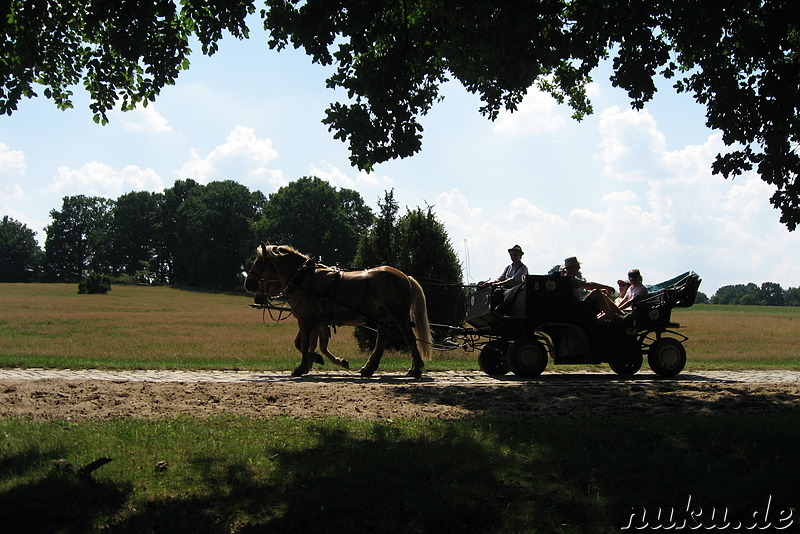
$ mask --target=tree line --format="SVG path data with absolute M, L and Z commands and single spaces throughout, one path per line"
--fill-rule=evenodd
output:
M 400 218 L 392 190 L 378 203 L 379 213 L 375 215 L 358 192 L 346 188 L 338 189 L 315 177 L 302 177 L 268 196 L 233 181 L 218 181 L 203 185 L 190 179 L 179 180 L 161 193 L 130 192 L 114 200 L 80 195 L 63 197 L 61 209 L 50 211 L 51 223 L 47 226 L 44 250 L 39 247 L 33 231 L 6 215 L 0 222 L 0 282 L 56 282 L 77 283 L 90 272 L 108 275 L 117 281 L 141 282 L 226 290 L 241 288 L 242 272 L 248 268 L 259 240 L 292 245 L 326 263 L 363 268 L 384 264 L 393 265 L 425 282 L 429 303 L 442 311 L 434 311 L 432 318 L 448 325 L 460 322 L 462 310 L 461 288 L 462 270 L 444 226 L 437 220 L 430 206 L 408 211 Z M 710 298 L 699 292 L 696 303 L 743 305 L 800 306 L 800 287 L 785 289 L 775 282 L 724 285 Z
M 784 290 L 780 284 L 772 282 L 764 282 L 759 286 L 752 282 L 745 284 L 740 284 L 721 286 L 707 302 L 713 304 L 746 305 L 779 306 L 800 306 L 800 287 L 790 287 Z M 700 303 L 700 299 L 695 302 Z
M 429 316 L 434 323 L 459 324 L 463 318 L 462 268 L 443 225 L 436 218 L 431 207 L 413 209 L 398 217 L 399 208 L 390 190 L 379 204 L 381 212 L 377 217 L 357 191 L 335 187 L 316 177 L 303 177 L 266 196 L 233 181 L 217 181 L 202 185 L 191 179 L 179 180 L 162 192 L 131 192 L 114 199 L 81 195 L 63 197 L 60 209 L 51 210 L 42 251 L 31 229 L 5 215 L 0 223 L 0 282 L 46 282 L 79 283 L 91 273 L 105 275 L 117 282 L 162 284 L 220 290 L 240 290 L 244 272 L 250 267 L 259 241 L 290 245 L 326 264 L 360 269 L 388 263 L 419 279 L 428 295 Z

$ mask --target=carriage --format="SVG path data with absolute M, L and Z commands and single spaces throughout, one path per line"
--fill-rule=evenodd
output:
M 466 327 L 429 324 L 424 291 L 414 278 L 388 266 L 350 272 L 320 264 L 290 247 L 261 243 L 244 287 L 255 296 L 256 307 L 271 307 L 269 300 L 278 293 L 287 296 L 300 329 L 295 344 L 302 356 L 301 363 L 291 374 L 298 376 L 308 373 L 314 362 L 322 363 L 322 356 L 315 352 L 317 347 L 333 363 L 349 369 L 348 361 L 333 355 L 328 349 L 331 325 L 375 325 L 377 332 L 375 347 L 367 362 L 359 371 L 362 376 L 371 376 L 378 367 L 389 335 L 400 335 L 408 346 L 413 363 L 407 375 L 419 378 L 432 348 L 460 348 L 479 351 L 478 361 L 481 369 L 490 375 L 499 376 L 512 372 L 519 377 L 535 377 L 542 373 L 551 358 L 555 364 L 591 364 L 608 363 L 616 374 L 630 376 L 639 371 L 646 355 L 650 368 L 660 376 L 670 377 L 681 373 L 687 360 L 683 344 L 688 338 L 675 330 L 680 325 L 671 321 L 672 308 L 692 306 L 700 283 L 697 273 L 689 272 L 651 289 L 648 297 L 638 302 L 632 312 L 623 319 L 606 322 L 599 320 L 595 303 L 575 300 L 569 278 L 552 275 L 528 275 L 506 314 L 495 311 L 498 303 L 492 287 L 479 287 L 467 297 Z M 444 345 L 434 346 L 432 330 L 438 331 L 437 338 L 444 338 Z
M 551 358 L 554 364 L 593 364 L 608 363 L 611 369 L 619 375 L 630 376 L 639 371 L 646 356 L 650 368 L 660 376 L 671 377 L 680 373 L 686 364 L 686 351 L 683 343 L 689 338 L 675 330 L 681 326 L 670 319 L 674 307 L 692 307 L 701 281 L 696 273 L 688 272 L 667 282 L 651 287 L 648 296 L 637 304 L 628 316 L 605 322 L 598 319 L 598 309 L 593 302 L 575 300 L 569 278 L 552 275 L 529 275 L 509 310 L 503 315 L 495 311 L 498 297 L 491 287 L 479 287 L 468 295 L 466 305 L 466 328 L 450 328 L 450 345 L 478 351 L 479 367 L 489 375 L 501 376 L 511 372 L 520 377 L 535 377 L 542 373 Z

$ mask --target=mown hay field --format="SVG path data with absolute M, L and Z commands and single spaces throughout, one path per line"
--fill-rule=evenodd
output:
M 1 284 L 0 289 L 0 367 L 146 368 L 290 369 L 299 362 L 294 340 L 297 330 L 295 318 L 276 321 L 278 317 L 250 307 L 251 297 L 245 293 L 226 293 L 159 287 L 116 285 L 105 295 L 81 295 L 74 284 Z M 800 359 L 800 308 L 780 307 L 746 307 L 699 305 L 691 308 L 674 310 L 672 318 L 683 326 L 678 330 L 687 336 L 688 368 L 796 368 Z M 427 369 L 477 369 L 477 358 L 473 351 L 436 352 Z M 335 354 L 349 358 L 352 367 L 364 363 L 367 355 L 358 349 L 349 326 L 336 329 L 331 345 Z M 388 354 L 381 368 L 405 368 L 408 364 L 408 356 Z

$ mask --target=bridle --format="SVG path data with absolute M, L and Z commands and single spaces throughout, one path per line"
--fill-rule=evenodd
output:
M 277 283 L 277 284 L 281 284 L 280 280 L 271 278 L 269 279 L 264 277 L 264 271 L 266 267 L 266 258 L 262 257 L 263 263 L 262 263 L 259 271 L 256 270 L 256 261 L 248 272 L 248 277 L 254 277 L 258 279 L 258 293 L 261 293 L 265 295 L 268 300 L 282 295 L 284 289 L 281 285 L 281 290 L 275 295 L 270 294 L 269 289 L 270 285 Z
M 279 306 L 273 305 L 271 301 L 276 298 L 282 297 L 285 289 L 282 285 L 279 292 L 274 295 L 270 294 L 269 288 L 273 284 L 281 284 L 280 280 L 276 279 L 269 279 L 264 277 L 264 272 L 266 265 L 266 258 L 262 257 L 263 262 L 261 266 L 260 270 L 256 270 L 257 260 L 248 272 L 248 278 L 252 276 L 258 279 L 258 288 L 253 299 L 257 302 L 252 306 L 261 308 L 263 313 L 265 323 L 267 310 L 272 321 L 276 323 L 289 318 L 292 314 L 291 309 Z M 278 311 L 277 318 L 273 315 L 273 311 Z M 263 300 L 259 301 L 259 295 L 263 295 Z M 285 316 L 284 312 L 288 312 Z

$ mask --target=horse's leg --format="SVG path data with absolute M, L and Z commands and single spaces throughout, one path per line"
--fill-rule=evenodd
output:
M 328 349 L 328 343 L 330 339 L 330 328 L 321 324 L 319 327 L 319 335 L 318 335 L 320 350 L 331 362 L 344 368 L 349 370 L 349 363 L 346 359 L 335 357 Z
M 424 362 L 418 348 L 416 336 L 415 336 L 410 322 L 405 322 L 407 323 L 399 328 L 401 330 L 407 345 L 411 351 L 412 365 L 406 375 L 417 378 L 421 378 L 424 366 Z
M 312 335 L 313 327 L 309 327 L 309 325 L 298 321 L 300 329 L 298 336 L 300 340 L 300 351 L 302 356 L 300 365 L 292 372 L 292 376 L 301 376 L 309 372 L 312 366 L 311 357 L 309 353 L 310 343 Z
M 312 331 L 309 343 L 309 353 L 311 358 L 313 362 L 322 365 L 325 363 L 323 357 L 319 354 L 315 352 L 316 350 L 318 335 L 318 327 Z M 295 339 L 295 346 L 302 355 L 301 340 L 301 335 L 299 331 Z M 324 353 L 325 349 L 322 349 Z M 322 345 L 322 342 L 319 344 Z
M 359 370 L 362 377 L 370 377 L 378 367 L 386 344 L 386 338 L 383 326 L 378 326 L 377 331 L 377 335 L 374 349 L 365 365 Z

